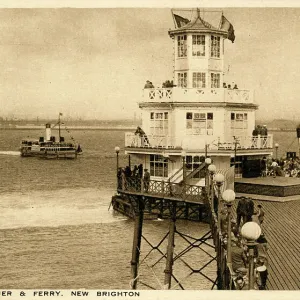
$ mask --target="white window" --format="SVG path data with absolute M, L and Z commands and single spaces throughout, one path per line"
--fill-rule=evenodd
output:
M 178 57 L 186 57 L 187 55 L 187 36 L 185 35 L 181 35 L 177 37 L 177 45 Z
M 164 157 L 161 155 L 150 155 L 150 174 L 151 176 L 164 177 L 168 177 L 168 159 Z
M 211 73 L 211 88 L 220 88 L 220 74 L 218 73 Z
M 168 112 L 150 112 L 150 135 L 154 136 L 158 136 L 165 137 L 168 135 Z
M 193 35 L 192 38 L 192 55 L 195 56 L 205 56 L 205 35 Z
M 178 73 L 178 87 L 181 87 L 186 88 L 187 86 L 187 73 L 185 72 L 181 73 Z
M 195 113 L 191 112 L 187 112 L 186 115 L 186 131 L 188 135 L 213 135 L 213 113 L 198 113 L 200 112 Z
M 233 136 L 235 135 L 240 136 L 245 134 L 248 127 L 248 118 L 247 113 L 242 113 L 240 112 L 236 113 L 232 112 L 231 115 L 231 131 Z
M 211 36 L 211 57 L 218 58 L 220 57 L 220 37 L 216 36 Z
M 196 72 L 198 73 L 193 73 L 193 88 L 205 88 L 206 86 L 206 74 L 204 73 Z

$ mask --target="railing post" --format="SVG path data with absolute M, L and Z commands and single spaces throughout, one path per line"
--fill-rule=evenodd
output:
M 165 192 L 165 183 L 163 179 L 161 183 L 162 185 L 162 193 L 164 196 Z
M 175 203 L 170 203 L 171 207 L 170 206 L 171 213 L 171 217 L 169 227 L 169 233 L 167 251 L 167 258 L 165 272 L 164 270 L 165 276 L 164 285 L 165 289 L 170 289 L 171 287 L 171 282 L 173 269 L 173 260 L 174 244 L 174 240 L 176 228 L 175 224 L 176 220 L 176 203 L 174 202 Z
M 121 175 L 122 185 L 122 189 L 124 192 L 125 188 L 125 181 L 126 179 L 124 174 L 123 171 Z
M 141 193 L 144 193 L 144 181 L 142 177 L 141 180 Z
M 135 218 L 134 235 L 133 240 L 132 257 L 131 264 L 132 282 L 131 280 L 132 289 L 136 289 L 137 285 L 138 269 L 140 253 L 141 246 L 142 230 L 144 215 L 144 204 L 141 198 L 139 196 L 136 201 L 137 201 L 137 206 Z

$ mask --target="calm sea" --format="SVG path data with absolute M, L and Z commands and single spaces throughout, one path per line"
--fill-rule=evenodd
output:
M 115 179 L 116 161 L 114 146 L 120 146 L 120 165 L 125 165 L 129 159 L 124 155 L 124 131 L 80 130 L 72 132 L 73 136 L 82 146 L 84 154 L 76 160 L 46 160 L 35 158 L 21 158 L 18 152 L 20 140 L 25 137 L 39 137 L 45 133 L 38 130 L 0 130 L 0 242 L 0 289 L 15 289 L 69 289 L 73 288 L 102 289 L 130 289 L 130 266 L 133 231 L 133 221 L 108 210 L 111 198 L 115 191 Z M 175 264 L 175 275 L 183 282 L 183 286 L 188 289 L 209 289 L 212 284 L 198 274 L 190 275 L 191 271 L 186 264 L 199 268 L 211 259 L 202 250 L 193 249 L 184 262 L 179 259 Z M 154 251 L 140 266 L 140 280 L 158 289 L 162 288 L 164 275 L 164 260 L 151 267 L 160 257 L 159 251 Z M 158 244 L 168 230 L 168 220 L 149 220 L 144 223 L 144 235 L 152 245 Z M 177 224 L 178 231 L 200 238 L 208 229 L 207 224 L 183 222 Z M 188 246 L 188 242 L 177 234 L 175 244 L 175 252 L 178 253 Z M 203 271 L 208 277 L 215 278 L 215 269 L 211 266 Z M 142 247 L 142 258 L 147 254 L 149 247 L 143 240 Z M 162 252 L 166 252 L 166 244 L 164 241 L 159 248 Z M 144 288 L 141 283 L 138 288 Z M 206 249 L 212 253 L 213 249 Z

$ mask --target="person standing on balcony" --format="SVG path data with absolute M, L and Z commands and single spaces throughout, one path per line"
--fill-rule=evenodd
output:
M 144 88 L 154 88 L 153 84 L 151 84 L 153 83 L 149 81 L 149 80 L 147 80 L 145 85 Z
M 148 169 L 145 169 L 144 176 L 144 189 L 146 193 L 148 193 L 150 182 L 150 172 L 149 174 Z
M 268 134 L 268 130 L 266 125 L 263 125 L 262 129 L 261 130 L 261 135 L 263 136 L 267 136 Z
M 142 128 L 138 126 L 135 132 L 135 135 L 139 135 L 139 136 L 141 139 L 141 145 L 144 146 L 145 142 L 147 142 L 145 143 L 149 146 L 150 144 L 147 136 Z
M 143 165 L 141 164 L 139 164 L 138 169 L 138 174 L 139 178 L 142 178 L 143 176 Z
M 256 126 L 252 132 L 253 137 L 254 136 L 258 136 L 258 126 Z

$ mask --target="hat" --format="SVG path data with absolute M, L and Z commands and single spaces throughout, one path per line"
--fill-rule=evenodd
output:
M 148 171 L 147 167 L 146 169 L 143 170 Z
M 266 125 L 263 125 L 263 127 L 266 127 Z
M 256 268 L 258 272 L 263 272 L 267 270 L 267 267 L 265 265 L 261 265 L 263 266 L 260 266 Z

